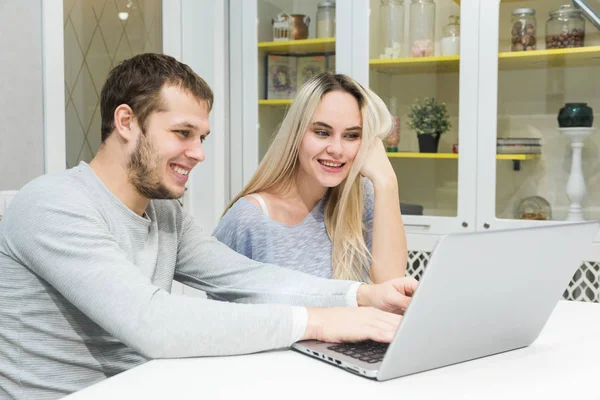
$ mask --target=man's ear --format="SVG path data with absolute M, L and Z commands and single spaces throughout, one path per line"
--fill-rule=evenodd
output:
M 114 114 L 114 118 L 115 130 L 121 139 L 128 142 L 130 141 L 134 141 L 136 137 L 138 128 L 137 121 L 133 112 L 130 106 L 126 104 L 120 104 L 115 110 Z

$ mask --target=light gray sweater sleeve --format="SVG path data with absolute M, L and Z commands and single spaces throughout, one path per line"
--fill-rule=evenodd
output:
M 354 281 L 323 279 L 289 269 L 252 260 L 232 250 L 215 238 L 206 236 L 190 216 L 186 216 L 178 255 L 176 279 L 184 283 L 210 293 L 215 297 L 224 300 L 248 303 L 280 303 L 317 307 L 346 306 L 353 304 L 347 296 Z
M 107 224 L 100 213 L 79 192 L 66 197 L 58 190 L 45 191 L 43 187 L 24 191 L 3 223 L 12 234 L 6 238 L 5 247 L 13 259 L 17 260 L 55 288 L 70 302 L 106 331 L 144 356 L 150 358 L 164 358 L 247 353 L 288 346 L 292 343 L 292 307 L 285 305 L 264 305 L 232 304 L 198 298 L 175 296 L 153 285 L 130 260 L 107 229 Z M 274 268 L 248 264 L 240 257 L 233 257 L 212 239 L 199 240 L 191 234 L 181 255 L 184 267 L 191 264 L 190 257 L 198 257 L 198 266 L 214 265 L 207 275 L 187 267 L 183 270 L 208 278 L 209 285 L 227 293 L 250 299 L 264 287 L 259 281 Z M 304 300 L 312 297 L 319 298 L 314 288 L 307 296 L 291 296 L 292 300 Z M 246 268 L 252 273 L 243 275 L 243 279 L 235 278 L 235 272 Z M 335 295 L 323 296 L 323 303 L 334 302 Z M 344 291 L 345 285 L 341 283 L 336 287 L 340 294 Z M 320 286 L 334 292 L 333 284 Z M 273 270 L 274 278 L 284 275 Z M 288 275 L 286 279 L 293 279 L 296 275 Z M 196 241 L 196 249 L 189 241 Z M 258 297 L 268 301 L 267 295 Z

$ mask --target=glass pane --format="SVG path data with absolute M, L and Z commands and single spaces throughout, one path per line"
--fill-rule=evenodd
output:
M 458 138 L 459 68 L 460 39 L 459 26 L 459 5 L 451 0 L 409 0 L 403 1 L 370 0 L 370 87 L 387 103 L 390 112 L 399 119 L 399 141 L 396 147 L 394 140 L 387 139 L 388 153 L 397 175 L 400 191 L 400 197 L 403 215 L 456 216 L 458 192 Z M 434 107 L 424 106 L 428 100 L 434 100 Z M 419 104 L 421 109 L 413 111 Z M 447 118 L 443 118 L 445 108 Z
M 68 168 L 75 166 L 81 160 L 89 162 L 98 150 L 101 141 L 100 130 L 101 123 L 99 101 L 102 86 L 110 70 L 120 62 L 137 54 L 148 52 L 162 53 L 162 0 L 73 1 L 64 0 L 64 33 L 66 128 L 66 164 Z
M 259 161 L 264 156 L 275 133 L 295 95 L 296 91 L 309 78 L 326 70 L 335 71 L 335 3 L 329 2 L 326 6 L 318 7 L 322 0 L 258 0 L 258 30 L 259 112 Z M 289 29 L 290 23 L 293 19 L 296 29 Z
M 600 177 L 598 158 L 599 135 L 585 128 L 591 121 L 592 112 L 585 106 L 565 107 L 565 103 L 585 103 L 594 110 L 596 118 L 600 109 L 600 37 L 595 27 L 571 6 L 560 8 L 566 2 L 562 0 L 545 0 L 534 2 L 503 2 L 500 7 L 497 150 L 496 179 L 496 217 L 507 219 L 557 220 L 576 219 L 600 219 L 600 187 L 595 183 Z M 571 140 L 577 141 L 575 133 L 580 133 L 587 137 L 583 142 L 583 151 L 572 149 Z M 571 126 L 583 126 L 584 130 L 559 130 L 559 114 L 560 110 L 564 124 Z M 600 2 L 596 0 L 585 1 L 596 10 L 600 11 Z M 588 195 L 583 195 L 586 187 Z

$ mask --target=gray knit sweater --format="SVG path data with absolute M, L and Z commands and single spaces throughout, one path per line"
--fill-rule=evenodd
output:
M 294 308 L 286 304 L 313 306 L 342 306 L 348 304 L 348 295 L 355 285 L 348 281 L 324 280 L 286 269 L 253 261 L 234 252 L 213 238 L 206 236 L 174 200 L 151 201 L 143 217 L 132 212 L 107 189 L 86 163 L 61 173 L 43 176 L 26 185 L 15 198 L 0 225 L 0 399 L 56 399 L 151 359 L 248 353 L 291 345 L 294 337 Z M 271 305 L 236 304 L 170 294 L 173 279 L 208 292 L 215 298 L 243 303 L 278 303 Z
M 326 229 L 324 213 L 327 197 L 323 198 L 299 224 L 292 226 L 284 225 L 272 219 L 248 200 L 242 197 L 234 203 L 220 221 L 213 233 L 216 238 L 237 252 L 257 261 L 274 264 L 323 278 L 333 278 L 332 259 L 332 243 Z M 370 251 L 372 246 L 372 232 L 374 208 L 374 191 L 373 184 L 367 179 L 363 177 L 364 209 L 363 218 L 365 243 Z M 365 271 L 365 280 L 368 279 L 369 271 Z

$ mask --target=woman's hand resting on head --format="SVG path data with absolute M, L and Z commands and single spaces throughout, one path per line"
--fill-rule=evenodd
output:
M 391 183 L 397 184 L 396 176 L 392 166 L 386 153 L 384 145 L 381 139 L 375 138 L 369 147 L 367 156 L 363 165 L 360 171 L 361 175 L 369 179 L 375 187 L 382 185 L 387 185 Z

